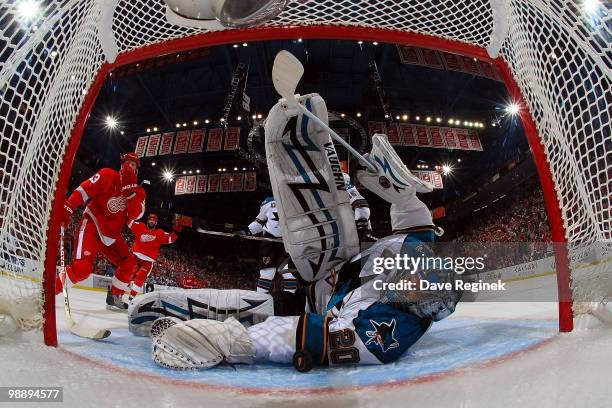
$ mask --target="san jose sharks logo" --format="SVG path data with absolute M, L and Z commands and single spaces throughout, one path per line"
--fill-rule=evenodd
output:
M 366 335 L 370 338 L 365 344 L 367 346 L 372 343 L 378 344 L 383 352 L 399 347 L 399 342 L 395 339 L 394 335 L 394 331 L 396 326 L 396 320 L 392 319 L 390 323 L 384 323 L 386 322 L 379 323 L 373 320 L 369 320 L 375 330 L 370 331 L 366 331 Z

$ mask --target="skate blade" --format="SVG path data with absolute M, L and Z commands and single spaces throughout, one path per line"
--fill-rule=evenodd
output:
M 107 305 L 106 304 L 106 309 L 110 311 L 118 313 L 123 313 L 121 312 L 127 313 L 128 309 L 122 309 L 115 306 Z

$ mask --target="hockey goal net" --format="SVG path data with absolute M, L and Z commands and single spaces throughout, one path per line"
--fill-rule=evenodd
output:
M 168 24 L 163 0 L 11 0 L 0 3 L 0 188 L 2 205 L 0 212 L 0 314 L 10 314 L 23 329 L 42 327 L 44 314 L 46 343 L 55 344 L 55 314 L 53 290 L 59 231 L 59 216 L 73 161 L 91 107 L 106 77 L 117 67 L 148 58 L 198 47 L 258 40 L 306 38 L 350 39 L 416 45 L 471 56 L 493 63 L 498 68 L 514 100 L 521 105 L 521 116 L 538 168 L 555 241 L 583 246 L 612 240 L 612 144 L 611 116 L 612 20 L 609 2 L 592 0 L 342 0 L 290 1 L 285 11 L 263 27 L 227 31 L 215 24 L 197 29 Z M 561 330 L 572 330 L 572 301 L 575 313 L 589 312 L 591 302 L 611 295 L 610 268 L 602 267 L 585 278 L 578 278 L 575 267 L 563 246 L 557 253 Z

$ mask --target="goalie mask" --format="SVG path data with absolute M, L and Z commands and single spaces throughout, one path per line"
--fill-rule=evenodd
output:
M 390 144 L 386 136 L 381 134 L 377 134 L 372 137 L 372 149 L 370 154 L 365 155 L 368 160 L 377 168 L 378 172 L 374 173 L 364 169 L 357 171 L 357 177 L 360 183 L 370 191 L 376 194 L 391 204 L 399 204 L 415 197 L 417 193 L 428 193 L 434 190 L 431 184 L 423 182 L 410 172 Z

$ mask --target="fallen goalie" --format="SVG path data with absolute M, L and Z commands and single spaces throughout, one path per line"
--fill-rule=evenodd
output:
M 272 108 L 266 123 L 266 145 L 268 165 L 283 231 L 283 241 L 306 288 L 306 293 L 296 294 L 305 304 L 305 311 L 287 316 L 287 305 L 292 299 L 274 299 L 271 295 L 239 290 L 175 290 L 154 292 L 135 298 L 129 306 L 129 327 L 137 336 L 150 334 L 153 344 L 153 359 L 163 367 L 186 370 L 210 368 L 223 362 L 251 364 L 262 361 L 293 364 L 299 371 L 307 371 L 314 365 L 377 364 L 394 362 L 422 336 L 433 322 L 443 319 L 453 312 L 461 294 L 454 291 L 416 291 L 386 292 L 374 290 L 374 279 L 392 283 L 404 279 L 449 282 L 455 278 L 452 270 L 421 270 L 415 274 L 399 269 L 386 270 L 381 274 L 373 274 L 374 258 L 408 254 L 412 256 L 433 256 L 429 243 L 434 241 L 434 227 L 429 210 L 415 194 L 430 192 L 430 187 L 414 177 L 402 163 L 384 135 L 375 135 L 371 153 L 366 157 L 377 169 L 376 173 L 364 168 L 357 172 L 358 182 L 392 204 L 390 214 L 394 234 L 382 239 L 360 254 L 352 211 L 333 144 L 328 133 L 319 129 L 308 117 L 282 100 Z M 299 102 L 323 120 L 327 121 L 327 110 L 322 97 L 312 94 L 298 98 Z

